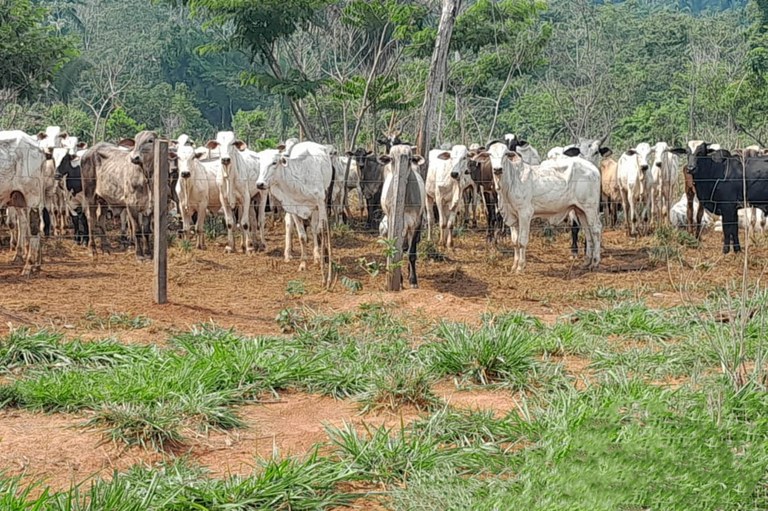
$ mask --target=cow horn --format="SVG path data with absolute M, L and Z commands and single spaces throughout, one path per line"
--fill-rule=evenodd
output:
M 599 146 L 603 146 L 602 145 L 607 139 L 610 133 L 608 131 L 599 141 Z

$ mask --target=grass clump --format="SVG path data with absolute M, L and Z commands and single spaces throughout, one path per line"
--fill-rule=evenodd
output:
M 437 335 L 441 340 L 427 346 L 433 371 L 440 376 L 453 375 L 474 383 L 485 385 L 502 382 L 520 386 L 524 384 L 533 365 L 534 335 L 512 322 L 500 326 L 486 325 L 474 330 L 464 324 L 443 323 L 438 327 Z
M 43 330 L 32 333 L 26 328 L 21 328 L 11 332 L 7 337 L 0 342 L 0 371 L 20 368 L 37 365 L 57 365 L 71 364 L 71 360 L 66 354 L 61 345 L 61 335 Z
M 377 428 L 364 424 L 364 433 L 359 432 L 354 425 L 346 424 L 341 428 L 326 427 L 329 438 L 336 449 L 336 453 L 340 458 L 355 474 L 355 478 L 380 483 L 393 483 L 403 481 L 413 474 L 434 469 L 439 464 L 449 460 L 455 455 L 449 450 L 441 449 L 437 439 L 410 434 L 402 426 L 397 434 L 393 434 L 393 429 L 382 426 Z
M 465 448 L 490 444 L 500 446 L 504 444 L 512 444 L 518 440 L 520 436 L 516 421 L 508 417 L 499 419 L 495 417 L 493 410 L 478 410 L 466 411 L 445 407 L 432 415 L 413 424 L 414 433 L 430 438 L 438 439 L 440 443 Z
M 139 445 L 145 448 L 151 447 L 157 450 L 174 449 L 180 447 L 185 440 L 181 430 L 184 420 L 184 416 L 176 403 L 159 402 L 154 404 L 142 403 L 104 404 L 89 421 L 85 423 L 86 427 L 97 428 L 101 430 L 106 438 L 114 442 L 120 441 L 128 445 Z
M 363 412 L 376 411 L 396 411 L 405 406 L 411 406 L 420 411 L 430 410 L 439 404 L 440 400 L 434 393 L 431 388 L 433 382 L 428 373 L 421 367 L 401 364 L 381 371 L 375 376 L 371 384 L 371 388 L 361 396 L 360 401 L 363 406 Z

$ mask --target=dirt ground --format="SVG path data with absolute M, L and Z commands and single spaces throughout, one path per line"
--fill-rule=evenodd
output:
M 322 289 L 320 271 L 310 263 L 307 272 L 298 272 L 299 261 L 283 262 L 281 226 L 269 231 L 267 253 L 224 255 L 222 245 L 210 243 L 207 252 L 172 247 L 169 258 L 169 304 L 158 306 L 151 301 L 152 264 L 136 262 L 130 251 L 94 257 L 69 241 L 48 240 L 42 273 L 22 279 L 19 266 L 10 265 L 7 249 L 0 254 L 0 331 L 25 326 L 63 331 L 68 337 L 99 338 L 114 336 L 125 342 L 161 343 L 172 333 L 209 321 L 249 334 L 280 334 L 276 315 L 287 307 L 306 307 L 325 314 L 353 310 L 363 303 L 392 303 L 398 315 L 426 325 L 441 318 L 477 323 L 484 312 L 521 310 L 548 322 L 577 309 L 603 307 L 612 303 L 604 298 L 614 290 L 624 299 L 637 298 L 659 307 L 699 301 L 714 290 L 739 283 L 744 267 L 743 257 L 721 254 L 721 234 L 708 232 L 700 249 L 675 246 L 679 253 L 668 263 L 655 263 L 651 256 L 654 237 L 630 240 L 623 231 L 605 231 L 601 269 L 591 272 L 580 269 L 581 262 L 569 259 L 569 234 L 560 232 L 552 241 L 537 233 L 528 250 L 528 266 L 523 274 L 512 273 L 509 246 L 488 247 L 482 233 L 465 233 L 456 238 L 457 249 L 446 253 L 446 260 L 418 262 L 420 288 L 394 293 L 384 292 L 385 276 L 369 277 L 358 260 L 383 262 L 382 248 L 372 235 L 350 232 L 338 233 L 334 239 L 334 254 L 344 276 L 361 282 L 363 290 L 353 293 L 339 281 L 331 292 Z M 276 403 L 244 406 L 239 413 L 250 427 L 238 431 L 197 436 L 188 453 L 217 476 L 251 471 L 256 455 L 304 453 L 315 443 L 325 440 L 324 424 L 365 423 L 396 425 L 418 418 L 417 412 L 360 416 L 355 403 L 302 394 L 285 394 Z M 32 478 L 43 478 L 56 490 L 96 475 L 106 476 L 137 463 L 154 463 L 163 457 L 158 453 L 103 444 L 99 433 L 80 428 L 88 416 L 61 414 L 47 415 L 18 410 L 0 411 L 0 469 Z M 490 409 L 501 415 L 516 408 L 516 397 L 509 391 L 457 391 L 451 382 L 441 382 L 434 389 L 444 400 L 458 407 Z M 750 283 L 762 278 L 768 258 L 768 242 L 761 240 L 751 247 L 748 269 Z M 111 314 L 148 317 L 150 324 L 144 328 L 128 329 L 95 323 L 93 317 L 105 318 Z M 304 288 L 303 296 L 289 296 L 288 289 Z

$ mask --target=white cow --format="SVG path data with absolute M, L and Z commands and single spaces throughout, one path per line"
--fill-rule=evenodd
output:
M 658 183 L 657 190 L 657 208 L 660 214 L 662 223 L 669 223 L 669 211 L 672 205 L 672 201 L 677 192 L 677 188 L 680 166 L 680 161 L 678 156 L 672 152 L 667 143 L 663 142 L 658 142 L 652 148 L 654 155 L 654 161 L 651 169 L 654 180 Z
M 517 152 L 522 158 L 523 162 L 532 165 L 537 165 L 541 163 L 541 160 L 539 154 L 536 149 L 531 146 L 528 142 L 520 138 L 514 134 L 508 133 L 503 136 L 509 150 Z
M 750 236 L 753 241 L 758 235 L 765 236 L 766 228 L 766 216 L 762 209 L 754 207 L 740 209 L 737 211 L 739 228 L 745 231 L 746 235 Z M 722 232 L 722 219 L 718 218 L 714 224 L 714 231 L 718 232 Z
M 409 267 L 409 282 L 412 288 L 418 288 L 418 283 L 416 271 L 417 247 L 419 242 L 426 197 L 425 184 L 418 167 L 423 163 L 423 158 L 419 156 L 413 156 L 412 149 L 407 145 L 400 144 L 392 147 L 389 155 L 382 155 L 377 159 L 383 166 L 382 172 L 384 181 L 382 191 L 381 204 L 384 215 L 380 224 L 380 235 L 385 238 L 388 234 L 388 227 L 389 219 L 394 211 L 397 197 L 397 191 L 393 185 L 393 176 L 400 173 L 400 161 L 402 156 L 407 156 L 410 167 L 406 184 L 402 238 L 403 242 L 403 251 L 408 253 Z
M 622 205 L 630 236 L 637 236 L 637 226 L 638 216 L 642 213 L 638 211 L 642 200 L 654 196 L 647 188 L 653 186 L 652 176 L 649 171 L 648 157 L 651 151 L 650 145 L 646 143 L 641 143 L 635 148 L 629 150 L 622 154 L 617 164 L 618 183 L 622 199 Z
M 267 195 L 257 188 L 260 165 L 258 153 L 249 150 L 244 142 L 236 139 L 235 134 L 229 130 L 217 133 L 216 140 L 209 140 L 205 147 L 211 150 L 218 149 L 220 165 L 216 179 L 221 203 L 224 213 L 228 232 L 225 252 L 230 253 L 235 250 L 234 228 L 236 224 L 234 213 L 235 208 L 239 208 L 239 223 L 242 233 L 241 250 L 251 254 L 254 250 L 252 232 L 254 226 L 257 222 L 261 245 L 266 251 L 266 243 L 264 237 L 264 221 Z M 258 199 L 258 216 L 251 203 Z
M 77 138 L 70 136 L 58 126 L 50 126 L 37 134 L 38 143 L 46 156 L 46 163 L 44 167 L 44 177 L 46 212 L 48 216 L 48 225 L 46 225 L 45 234 L 48 235 L 51 229 L 56 236 L 63 236 L 66 232 L 66 223 L 67 209 L 66 205 L 67 195 L 59 182 L 54 179 L 56 166 L 54 153 L 61 153 L 61 149 L 70 149 L 74 150 L 77 144 Z
M 587 235 L 587 245 L 585 266 L 595 268 L 599 265 L 602 228 L 599 218 L 600 188 L 600 174 L 596 167 L 583 158 L 573 158 L 550 160 L 539 166 L 531 166 L 523 162 L 519 154 L 509 150 L 505 144 L 496 142 L 487 150 L 474 158 L 478 161 L 490 161 L 499 195 L 499 208 L 506 224 L 511 228 L 512 242 L 515 248 L 514 266 L 517 272 L 522 271 L 525 265 L 531 220 L 535 217 L 547 218 L 551 223 L 561 223 L 573 210 Z
M 40 232 L 43 228 L 42 213 L 45 206 L 44 180 L 43 176 L 46 157 L 37 140 L 21 131 L 0 131 L 0 206 L 9 206 L 9 215 L 18 224 L 16 228 L 18 235 L 15 260 L 26 262 L 21 275 L 29 275 L 34 271 L 39 270 L 42 263 L 42 256 L 40 246 Z M 34 235 L 33 223 L 40 228 Z
M 455 223 L 463 189 L 462 180 L 466 183 L 467 177 L 469 172 L 467 147 L 463 145 L 455 145 L 450 151 L 438 150 L 430 150 L 429 155 L 429 163 L 426 180 L 426 200 L 428 237 L 431 241 L 431 228 L 434 221 L 433 216 L 433 205 L 437 206 L 440 228 L 440 245 L 453 248 L 452 230 Z
M 216 177 L 221 173 L 221 163 L 219 159 L 210 160 L 204 163 L 200 159 L 207 154 L 207 150 L 200 150 L 184 144 L 178 147 L 175 154 L 179 170 L 179 178 L 176 184 L 176 193 L 179 198 L 180 214 L 182 218 L 184 233 L 197 237 L 197 249 L 205 249 L 205 236 L 204 229 L 206 213 L 210 211 L 215 214 L 222 209 L 222 204 Z M 195 225 L 192 224 L 192 216 L 197 211 L 197 221 Z
M 688 205 L 688 199 L 685 193 L 683 194 L 679 201 L 674 204 L 670 209 L 669 220 L 672 226 L 681 229 L 686 229 L 688 225 L 687 213 Z M 712 215 L 702 208 L 703 215 L 702 218 L 702 227 L 708 227 L 712 225 L 713 221 Z M 695 217 L 700 208 L 698 200 L 695 196 L 693 199 L 693 213 Z
M 331 159 L 325 146 L 312 142 L 300 142 L 292 145 L 289 153 L 281 154 L 277 151 L 270 160 L 262 152 L 261 167 L 256 187 L 264 191 L 268 189 L 281 204 L 287 215 L 293 215 L 292 220 L 310 221 L 313 229 L 314 255 L 315 262 L 324 263 L 321 253 L 321 238 L 326 235 L 330 250 L 329 226 L 326 205 L 327 194 L 331 191 L 333 169 Z M 304 244 L 302 239 L 300 271 L 306 269 L 306 257 Z M 287 217 L 286 226 L 286 242 L 290 241 L 290 225 Z M 289 243 L 286 243 L 286 259 L 290 258 Z

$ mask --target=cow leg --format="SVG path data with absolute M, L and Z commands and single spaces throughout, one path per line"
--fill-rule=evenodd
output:
M 530 214 L 525 214 L 518 217 L 518 226 L 519 232 L 518 236 L 519 256 L 516 271 L 518 274 L 524 270 L 526 263 L 526 251 L 529 237 L 531 218 Z
M 578 257 L 578 245 L 579 227 L 579 223 L 577 219 L 572 219 L 571 224 L 570 230 L 571 234 L 571 257 L 574 259 Z
M 496 211 L 495 213 L 496 205 L 491 193 L 484 191 L 483 196 L 487 218 L 487 232 L 486 241 L 490 243 L 495 242 L 496 216 Z
M 259 250 L 267 251 L 267 247 L 265 239 L 265 226 L 266 206 L 267 192 L 260 192 L 259 195 L 258 211 L 258 215 L 257 219 L 259 232 L 260 244 Z
M 447 213 L 445 233 L 446 235 L 446 247 L 450 249 L 454 249 L 453 240 L 453 228 L 456 222 L 457 212 L 457 208 L 450 208 Z
M 621 195 L 622 205 L 625 217 L 625 223 L 627 231 L 628 236 L 632 236 L 632 216 L 633 210 L 630 209 L 630 196 L 628 190 L 623 189 L 620 191 Z
M 435 205 L 435 199 L 427 194 L 426 199 L 426 203 L 427 225 L 427 237 L 428 241 L 432 241 L 432 228 L 434 221 L 434 214 L 433 209 Z
M 291 214 L 285 213 L 284 217 L 285 233 L 284 256 L 284 260 L 287 262 L 291 260 L 291 232 L 293 219 Z M 298 232 L 298 225 L 297 227 L 297 234 Z
M 514 216 L 510 216 L 509 221 L 510 237 L 510 241 L 513 247 L 513 269 L 517 269 L 519 262 L 520 257 L 519 242 L 518 218 Z
M 226 197 L 220 197 L 223 206 L 226 226 L 227 226 L 227 244 L 225 248 L 225 253 L 233 253 L 235 250 L 235 242 L 234 235 L 235 219 L 233 210 L 226 201 Z
M 300 262 L 299 271 L 303 271 L 306 270 L 307 262 L 306 247 L 308 240 L 304 220 L 297 216 L 292 219 L 296 222 L 299 233 L 300 257 Z
M 702 221 L 705 209 L 700 203 L 698 208 L 696 216 L 695 231 L 695 235 L 697 240 L 701 240 Z
M 44 207 L 42 217 L 44 225 L 43 233 L 46 238 L 50 237 L 52 232 L 52 225 L 53 227 L 52 221 L 51 214 L 49 209 Z
M 721 205 L 723 233 L 723 254 L 728 254 L 730 251 L 732 241 L 734 241 L 734 249 L 738 239 L 738 222 L 737 209 L 730 204 Z M 734 233 L 734 228 L 736 232 Z
M 205 241 L 205 229 L 204 229 L 207 210 L 207 203 L 201 204 L 195 228 L 197 240 L 196 248 L 200 250 L 206 250 Z
M 411 237 L 410 244 L 408 250 L 409 272 L 409 283 L 411 288 L 418 288 L 418 282 L 416 270 L 417 252 L 418 245 L 421 237 L 421 221 L 419 221 L 414 232 Z

